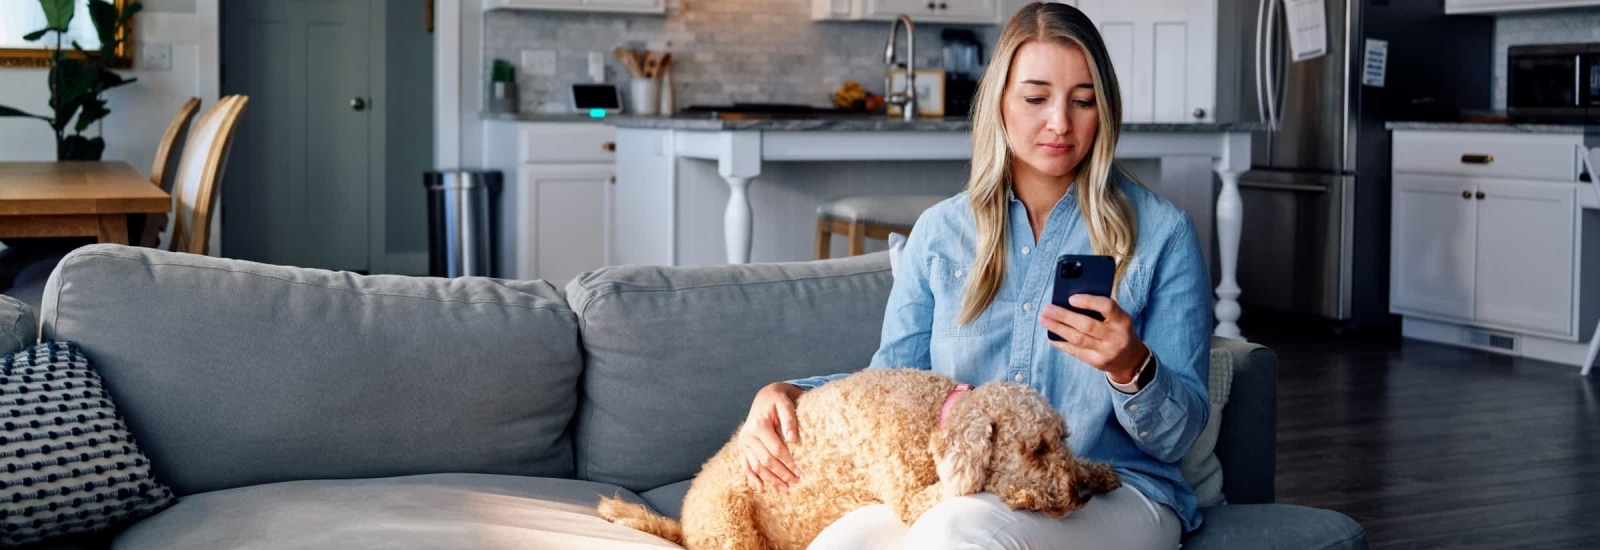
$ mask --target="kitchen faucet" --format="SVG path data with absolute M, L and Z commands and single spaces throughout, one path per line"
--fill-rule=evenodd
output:
M 909 121 L 915 118 L 917 100 L 915 82 L 914 59 L 914 25 L 909 15 L 901 14 L 891 25 L 891 29 L 885 52 L 885 60 L 890 69 L 886 77 L 885 92 L 889 94 L 885 102 L 902 107 L 903 120 Z M 897 31 L 903 21 L 906 31 L 907 38 L 906 81 L 906 88 L 904 92 L 889 93 L 891 89 L 892 79 L 897 62 L 896 53 Z

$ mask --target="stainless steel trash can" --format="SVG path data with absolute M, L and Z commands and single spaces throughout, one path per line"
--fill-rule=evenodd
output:
M 498 205 L 504 175 L 500 171 L 456 169 L 425 172 L 424 181 L 428 196 L 429 254 L 429 274 L 436 277 L 497 276 L 498 264 L 495 251 L 499 224 Z

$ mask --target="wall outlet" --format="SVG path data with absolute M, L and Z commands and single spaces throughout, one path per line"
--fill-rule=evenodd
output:
M 554 76 L 556 72 L 556 56 L 554 50 L 521 50 L 521 69 L 523 74 L 533 76 Z
M 156 42 L 140 42 L 135 45 L 140 53 L 139 69 L 153 71 L 170 71 L 172 67 L 172 43 Z

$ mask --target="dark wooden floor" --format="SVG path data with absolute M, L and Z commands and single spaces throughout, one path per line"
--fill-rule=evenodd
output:
M 1582 380 L 1575 367 L 1381 336 L 1339 337 L 1311 325 L 1245 323 L 1246 337 L 1274 348 L 1280 356 L 1278 469 L 1278 501 L 1340 510 L 1362 524 L 1376 549 L 1469 548 L 1600 548 L 1600 373 Z

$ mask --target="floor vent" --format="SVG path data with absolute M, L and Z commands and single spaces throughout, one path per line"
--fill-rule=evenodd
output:
M 1516 341 L 1516 336 L 1489 332 L 1475 329 L 1464 329 L 1464 343 L 1471 345 L 1509 351 L 1517 350 Z

